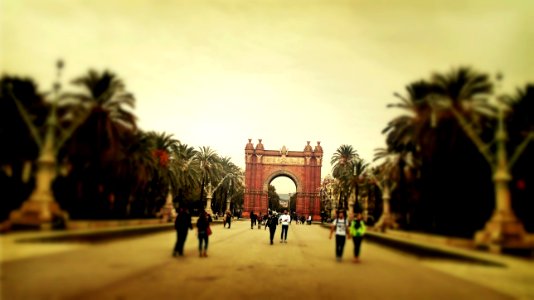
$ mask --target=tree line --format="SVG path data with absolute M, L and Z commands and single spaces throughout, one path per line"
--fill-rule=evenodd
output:
M 8 218 L 9 212 L 20 207 L 23 201 L 27 199 L 36 184 L 33 174 L 39 149 L 33 134 L 42 134 L 52 106 L 50 101 L 57 101 L 57 132 L 61 131 L 78 122 L 79 126 L 57 152 L 57 175 L 53 184 L 54 195 L 58 203 L 74 219 L 101 219 L 150 218 L 158 214 L 169 192 L 174 196 L 175 205 L 186 205 L 193 209 L 203 207 L 206 195 L 205 191 L 208 184 L 221 186 L 213 193 L 213 207 L 215 211 L 225 211 L 225 201 L 230 200 L 233 207 L 241 207 L 244 189 L 241 170 L 227 157 L 220 157 L 215 150 L 209 147 L 194 148 L 163 132 L 144 131 L 138 128 L 134 111 L 135 98 L 114 72 L 89 70 L 85 75 L 72 79 L 70 87 L 75 90 L 56 94 L 41 91 L 32 79 L 6 75 L 0 77 L 0 137 L 3 145 L 0 149 L 0 183 L 2 204 L 0 214 L 0 221 Z M 17 105 L 17 100 L 24 109 L 28 118 L 37 128 L 37 132 L 32 132 L 23 119 L 23 115 Z M 54 89 L 60 90 L 56 81 Z M 62 69 L 62 64 L 58 64 L 58 69 Z
M 500 108 L 504 110 L 503 122 L 508 136 L 505 147 L 511 176 L 509 183 L 513 210 L 528 231 L 534 231 L 534 173 L 530 170 L 534 164 L 534 85 L 528 84 L 510 95 L 499 90 L 503 76 L 493 77 L 466 67 L 461 67 L 445 73 L 435 73 L 424 79 L 408 84 L 404 93 L 394 93 L 398 101 L 387 106 L 391 108 L 401 109 L 403 113 L 389 122 L 383 130 L 387 146 L 376 150 L 373 164 L 360 159 L 356 149 L 350 145 L 341 145 L 332 156 L 333 176 L 327 183 L 333 186 L 333 195 L 326 195 L 324 183 L 322 197 L 336 202 L 337 207 L 347 207 L 351 192 L 357 195 L 355 209 L 361 210 L 365 203 L 376 221 L 383 212 L 383 196 L 388 196 L 393 216 L 401 228 L 451 235 L 471 237 L 475 231 L 481 229 L 490 217 L 495 207 L 494 166 L 488 163 L 497 159 L 498 143 L 495 136 Z

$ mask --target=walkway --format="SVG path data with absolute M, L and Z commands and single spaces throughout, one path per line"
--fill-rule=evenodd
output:
M 370 299 L 495 299 L 528 298 L 528 294 L 516 294 L 505 291 L 492 284 L 476 283 L 455 273 L 466 265 L 453 262 L 423 261 L 372 243 L 363 243 L 362 264 L 354 264 L 350 262 L 352 243 L 347 243 L 343 262 L 339 263 L 334 260 L 334 240 L 328 240 L 328 230 L 319 226 L 291 225 L 287 244 L 276 243 L 271 246 L 268 242 L 268 230 L 251 230 L 248 222 L 232 222 L 232 229 L 224 229 L 218 225 L 214 226 L 210 242 L 208 258 L 199 258 L 194 231 L 191 231 L 186 246 L 185 257 L 173 258 L 170 253 L 176 237 L 172 231 L 103 243 L 60 243 L 56 252 L 49 249 L 44 253 L 38 249 L 51 245 L 37 244 L 32 246 L 34 255 L 6 258 L 2 264 L 1 287 L 1 299 L 231 299 L 249 299 L 262 295 L 266 298 L 309 299 L 344 299 L 359 297 Z M 481 275 L 492 281 L 506 268 L 481 266 Z M 2 248 L 21 246 L 3 242 Z M 442 270 L 453 269 L 450 275 Z M 517 279 L 530 281 L 534 277 Z

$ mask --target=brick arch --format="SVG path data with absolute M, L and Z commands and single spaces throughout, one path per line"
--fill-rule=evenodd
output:
M 320 201 L 319 192 L 321 180 L 321 172 L 323 151 L 319 141 L 313 150 L 309 140 L 303 151 L 288 151 L 285 146 L 278 150 L 266 150 L 260 138 L 254 147 L 250 139 L 245 148 L 245 160 L 246 164 L 245 175 L 245 186 L 243 216 L 248 217 L 251 211 L 261 214 L 267 213 L 268 209 L 268 185 L 275 178 L 281 176 L 286 176 L 293 180 L 297 188 L 296 207 L 296 213 L 300 215 L 312 215 L 313 220 L 320 220 Z

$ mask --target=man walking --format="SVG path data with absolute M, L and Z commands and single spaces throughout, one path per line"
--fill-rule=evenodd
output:
M 227 223 L 228 225 L 228 229 L 232 228 L 231 227 L 232 215 L 230 211 L 228 211 L 230 210 L 226 211 L 226 213 L 224 217 L 225 218 L 224 221 L 224 227 L 223 225 L 224 229 Z
M 287 237 L 288 229 L 291 219 L 291 218 L 287 212 L 287 210 L 284 210 L 284 212 L 281 216 L 280 218 L 280 222 L 282 226 L 281 234 L 281 238 L 280 243 L 287 243 Z
M 178 256 L 183 256 L 183 252 L 184 244 L 186 240 L 188 232 L 188 229 L 192 230 L 193 228 L 191 220 L 191 216 L 186 208 L 180 206 L 178 214 L 175 220 L 175 227 L 177 234 L 177 240 L 173 252 L 173 256 L 180 255 Z
M 276 227 L 278 224 L 278 219 L 274 213 L 270 215 L 266 221 L 265 227 L 264 231 L 267 227 L 269 227 L 270 233 L 270 244 L 273 245 L 273 241 L 276 229 Z
M 256 219 L 257 217 L 255 213 L 253 212 L 255 211 L 251 211 L 250 215 L 251 225 L 251 229 L 253 229 L 256 224 Z

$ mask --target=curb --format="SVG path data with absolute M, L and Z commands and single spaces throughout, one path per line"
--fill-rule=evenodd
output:
M 488 266 L 501 267 L 508 267 L 505 263 L 499 261 L 498 257 L 493 258 L 490 254 L 482 253 L 478 253 L 474 251 L 455 248 L 451 246 L 436 244 L 392 236 L 385 233 L 380 233 L 369 230 L 365 233 L 364 240 L 398 250 L 406 253 L 418 256 L 422 258 L 444 258 L 467 262 L 475 263 Z M 327 225 L 321 225 L 326 228 L 331 228 Z

